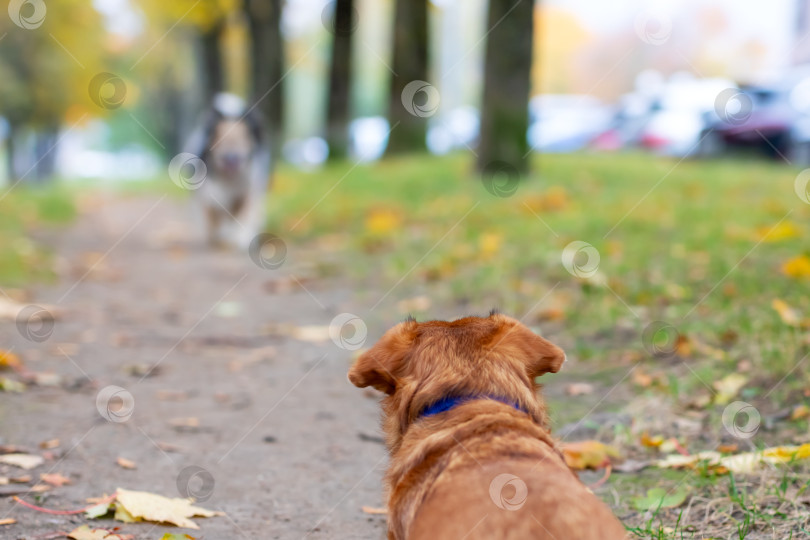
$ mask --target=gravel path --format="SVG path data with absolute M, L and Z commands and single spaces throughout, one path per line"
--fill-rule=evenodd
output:
M 196 520 L 201 531 L 183 531 L 205 539 L 306 538 L 384 538 L 384 516 L 364 514 L 361 506 L 382 507 L 381 476 L 386 464 L 385 450 L 379 440 L 377 399 L 349 385 L 345 376 L 353 354 L 328 340 L 319 342 L 291 338 L 268 332 L 269 325 L 328 325 L 337 314 L 353 311 L 353 292 L 346 287 L 304 280 L 309 255 L 290 246 L 285 264 L 277 270 L 260 269 L 243 253 L 204 250 L 197 242 L 182 200 L 96 195 L 83 197 L 78 223 L 63 231 L 41 233 L 57 253 L 60 278 L 53 284 L 28 290 L 30 303 L 55 305 L 64 312 L 45 341 L 28 341 L 11 321 L 0 323 L 0 344 L 18 354 L 30 371 L 59 373 L 64 379 L 58 387 L 30 386 L 23 394 L 0 393 L 0 443 L 24 446 L 42 455 L 41 441 L 60 439 L 51 459 L 29 473 L 57 472 L 70 477 L 72 484 L 52 489 L 38 503 L 51 509 L 83 508 L 86 497 L 97 497 L 121 487 L 172 496 L 197 493 L 201 506 L 226 512 L 227 516 Z M 1 538 L 33 538 L 55 531 L 67 531 L 87 521 L 83 516 L 55 516 L 22 508 L 3 497 L 0 516 L 17 518 L 17 524 L 0 528 Z M 174 528 L 141 523 L 121 526 L 138 539 L 157 539 Z M 384 322 L 366 318 L 370 337 L 380 334 Z M 116 465 L 119 456 L 135 461 L 137 469 L 129 471 Z M 110 386 L 120 387 L 117 398 L 97 404 L 97 397 L 114 394 Z M 22 474 L 22 470 L 0 467 L 0 476 Z M 113 527 L 118 522 L 97 520 L 97 526 Z M 23 499 L 37 501 L 31 493 Z

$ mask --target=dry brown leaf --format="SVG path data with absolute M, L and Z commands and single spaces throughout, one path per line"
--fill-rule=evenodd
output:
M 60 446 L 60 440 L 57 438 L 53 438 L 55 439 L 50 439 L 39 443 L 39 447 L 42 449 L 52 449 L 56 448 Z
M 123 457 L 118 457 L 116 460 L 116 464 L 122 468 L 127 469 L 137 469 L 137 464 L 133 461 Z
M 367 514 L 380 515 L 389 513 L 388 512 L 386 508 L 379 508 L 367 506 L 362 506 L 362 511 Z
M 60 487 L 67 484 L 71 483 L 70 479 L 58 473 L 41 473 L 40 476 L 40 480 L 48 484 L 56 487 Z
M 29 475 L 21 475 L 23 476 L 12 477 L 8 478 L 9 482 L 14 483 L 28 483 L 32 481 L 32 477 Z
M 129 490 L 118 488 L 116 492 L 116 519 L 119 519 L 118 507 L 135 520 L 142 520 L 159 523 L 170 523 L 180 527 L 195 529 L 199 529 L 198 525 L 188 518 L 195 517 L 210 517 L 224 514 L 220 512 L 211 511 L 192 505 L 189 499 L 169 498 L 147 492 Z
M 29 454 L 15 453 L 17 454 L 12 454 L 0 455 L 0 463 L 10 465 L 28 470 L 36 467 L 42 464 L 44 460 L 41 456 Z
M 797 420 L 810 417 L 810 408 L 806 405 L 799 405 L 792 410 L 791 416 L 791 420 Z
M 200 422 L 199 418 L 193 417 L 181 417 L 179 418 L 174 418 L 169 420 L 169 423 L 172 427 L 180 429 L 195 429 L 200 427 Z

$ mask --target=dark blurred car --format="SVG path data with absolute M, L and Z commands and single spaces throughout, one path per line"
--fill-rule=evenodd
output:
M 719 96 L 714 113 L 710 114 L 706 129 L 702 136 L 700 156 L 714 156 L 733 149 L 752 150 L 802 166 L 810 165 L 810 106 L 810 84 L 801 81 L 796 85 L 786 82 L 769 86 L 741 86 L 736 95 Z
M 719 95 L 714 113 L 707 115 L 708 124 L 702 136 L 701 155 L 709 156 L 719 154 L 730 147 L 755 148 L 775 157 L 789 154 L 791 139 L 790 135 L 795 115 L 789 101 L 789 93 L 777 87 L 751 86 L 741 86 L 735 94 L 726 96 Z

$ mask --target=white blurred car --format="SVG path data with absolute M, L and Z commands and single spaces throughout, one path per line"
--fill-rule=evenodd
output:
M 599 135 L 609 128 L 615 115 L 613 108 L 605 105 L 592 96 L 582 95 L 557 95 L 549 94 L 532 98 L 529 105 L 530 123 L 527 136 L 531 149 L 543 152 L 571 152 L 585 148 Z

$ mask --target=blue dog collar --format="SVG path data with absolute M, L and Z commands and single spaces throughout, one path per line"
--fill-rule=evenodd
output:
M 478 399 L 488 399 L 509 405 L 520 411 L 529 413 L 516 402 L 497 396 L 447 396 L 421 410 L 417 417 L 420 418 L 432 416 L 453 409 L 453 408 L 466 402 Z

